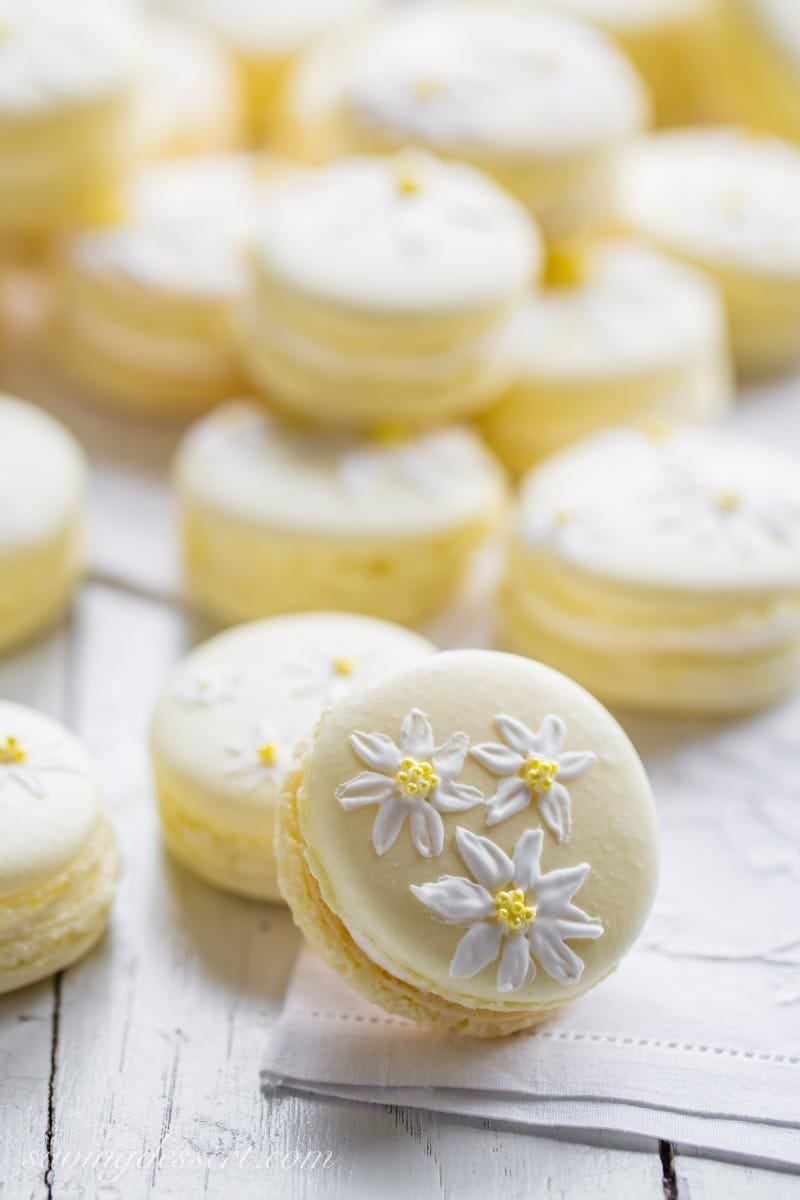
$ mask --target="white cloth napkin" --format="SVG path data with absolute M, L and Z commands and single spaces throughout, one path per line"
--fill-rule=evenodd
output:
M 394 1103 L 535 1127 L 560 1127 L 662 1138 L 715 1154 L 800 1168 L 800 700 L 768 714 L 727 724 L 641 723 L 632 731 L 648 765 L 659 803 L 663 848 L 663 867 L 659 901 L 642 938 L 616 974 L 535 1034 L 489 1042 L 430 1033 L 367 1005 L 309 953 L 303 952 L 264 1061 L 263 1084 L 378 1103 Z

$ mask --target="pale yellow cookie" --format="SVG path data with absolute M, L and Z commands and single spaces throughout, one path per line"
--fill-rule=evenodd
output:
M 320 609 L 358 612 L 413 625 L 447 608 L 468 576 L 475 554 L 497 528 L 504 511 L 506 492 L 502 469 L 474 432 L 453 427 L 427 434 L 405 435 L 386 429 L 379 437 L 365 438 L 280 424 L 251 406 L 229 404 L 193 427 L 178 451 L 174 475 L 179 499 L 184 563 L 188 593 L 199 607 L 227 623 L 285 612 Z
M 483 417 L 482 428 L 492 448 L 513 472 L 522 472 L 546 455 L 602 427 L 634 422 L 707 421 L 722 415 L 731 399 L 731 375 L 724 310 L 715 286 L 705 276 L 635 241 L 607 240 L 551 256 L 544 292 L 533 295 L 520 312 L 512 316 L 494 348 L 513 380 L 501 401 Z
M 250 289 L 239 309 L 237 332 L 243 364 L 268 405 L 287 414 L 329 423 L 368 427 L 380 421 L 431 425 L 487 408 L 506 384 L 498 359 L 485 352 L 501 321 L 536 280 L 541 260 L 540 236 L 523 208 L 485 175 L 469 166 L 440 161 L 425 153 L 381 157 L 354 157 L 296 174 L 275 184 L 265 205 L 263 225 L 251 256 Z
M 322 719 L 285 785 L 278 823 L 279 878 L 283 894 L 309 943 L 360 992 L 384 1009 L 441 1030 L 489 1038 L 538 1025 L 611 974 L 640 931 L 652 902 L 658 875 L 658 841 L 654 805 L 644 769 L 625 733 L 595 699 L 565 676 L 524 658 L 483 651 L 458 651 L 432 656 L 338 702 Z
M 649 431 L 617 430 L 597 434 L 549 459 L 527 477 L 523 486 L 509 566 L 501 597 L 501 644 L 563 669 L 606 700 L 631 707 L 681 713 L 737 713 L 756 709 L 781 699 L 800 683 L 800 467 L 797 459 L 715 430 L 662 428 Z
M 397 626 L 360 616 L 337 613 L 308 613 L 251 623 L 228 630 L 193 650 L 176 669 L 161 694 L 152 722 L 151 750 L 163 833 L 168 848 L 184 865 L 215 885 L 252 897 L 279 901 L 273 832 L 278 797 L 295 749 L 330 704 L 433 651 L 433 646 L 423 638 Z
M 452 0 L 444 3 L 402 5 L 358 34 L 324 45 L 300 66 L 287 93 L 284 136 L 293 149 L 316 159 L 354 152 L 385 152 L 416 144 L 452 160 L 467 161 L 491 174 L 529 208 L 550 238 L 561 238 L 606 220 L 617 152 L 648 120 L 649 106 L 641 81 L 625 58 L 602 32 L 537 5 Z

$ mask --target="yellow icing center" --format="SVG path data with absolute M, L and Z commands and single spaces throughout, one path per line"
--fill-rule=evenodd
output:
M 526 781 L 532 792 L 538 792 L 551 790 L 559 769 L 557 762 L 541 759 L 532 755 L 520 769 L 519 774 Z
M 16 765 L 25 762 L 27 756 L 26 752 L 19 742 L 17 738 L 12 736 L 7 736 L 4 742 L 0 742 L 0 764 L 5 765 Z
M 343 677 L 349 677 L 353 675 L 357 668 L 357 663 L 355 659 L 344 657 L 337 657 L 332 660 L 332 669 L 334 674 Z
M 419 761 L 408 756 L 402 762 L 400 768 L 395 777 L 396 782 L 402 792 L 410 798 L 420 798 L 424 799 L 439 785 L 439 777 L 435 772 L 431 763 L 427 761 Z
M 414 81 L 413 89 L 413 93 L 416 98 L 420 100 L 427 100 L 432 99 L 442 94 L 445 89 L 442 81 L 429 76 L 421 76 Z
M 562 509 L 555 512 L 553 516 L 553 521 L 556 527 L 563 527 L 570 523 L 573 519 L 573 515 L 571 511 L 564 509 Z
M 674 426 L 670 425 L 668 421 L 654 420 L 643 423 L 640 428 L 646 437 L 650 440 L 657 443 L 667 441 L 675 432 Z
M 407 426 L 400 422 L 387 421 L 378 424 L 371 431 L 370 436 L 373 441 L 386 445 L 392 445 L 400 443 L 407 440 L 409 431 Z
M 505 926 L 509 933 L 518 932 L 530 926 L 536 917 L 536 907 L 528 903 L 525 892 L 518 888 L 513 890 L 503 890 L 496 893 L 494 898 L 495 904 L 495 920 Z
M 267 742 L 258 747 L 257 754 L 262 765 L 267 766 L 274 766 L 278 757 L 278 745 L 274 742 Z
M 725 512 L 733 512 L 741 506 L 742 500 L 741 496 L 737 493 L 733 491 L 722 491 L 716 497 L 716 504 L 720 511 Z
M 587 263 L 586 256 L 578 246 L 572 246 L 550 251 L 547 258 L 544 277 L 546 286 L 554 288 L 576 288 L 585 283 L 587 276 Z

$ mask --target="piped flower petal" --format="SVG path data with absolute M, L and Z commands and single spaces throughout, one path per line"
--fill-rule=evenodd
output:
M 448 813 L 468 810 L 484 802 L 484 796 L 479 789 L 444 779 L 439 785 L 432 798 L 432 805 L 441 813 Z
M 531 965 L 529 944 L 523 932 L 518 932 L 506 938 L 497 973 L 497 991 L 503 993 L 517 990 L 524 985 Z
M 441 746 L 435 749 L 431 757 L 431 761 L 435 771 L 443 778 L 453 779 L 460 773 L 463 768 L 469 746 L 469 738 L 464 732 L 456 732 Z
M 406 716 L 401 729 L 401 746 L 404 754 L 419 760 L 430 760 L 434 752 L 434 740 L 432 728 L 426 715 L 419 708 L 415 708 Z
M 531 792 L 526 782 L 518 777 L 502 779 L 495 794 L 486 803 L 486 824 L 490 827 L 495 825 L 524 810 L 531 803 Z
M 370 767 L 385 774 L 394 774 L 399 770 L 403 755 L 391 739 L 387 735 L 380 733 L 364 733 L 356 730 L 350 737 L 349 741 L 356 754 Z
M 449 923 L 458 924 L 470 924 L 476 921 L 482 921 L 493 915 L 495 907 L 493 898 L 486 889 L 479 884 L 463 878 L 454 876 L 443 876 L 437 881 L 418 885 L 411 885 L 411 891 L 434 915 Z
M 568 790 L 556 781 L 549 791 L 540 793 L 538 799 L 540 813 L 546 825 L 561 844 L 570 840 L 572 828 L 571 805 Z
M 490 891 L 494 892 L 510 883 L 514 872 L 514 865 L 512 861 L 499 846 L 488 838 L 478 836 L 463 827 L 457 827 L 456 832 L 456 839 L 459 851 L 465 863 L 477 881 Z
M 589 750 L 582 752 L 564 752 L 559 759 L 559 777 L 562 782 L 569 782 L 578 778 L 586 772 L 597 760 L 597 755 Z
M 432 805 L 423 803 L 411 811 L 411 836 L 415 847 L 423 857 L 435 857 L 442 853 L 444 842 L 444 826 L 440 815 Z
M 472 747 L 470 754 L 493 775 L 502 777 L 516 775 L 526 760 L 520 754 L 508 747 L 499 743 L 484 743 Z
M 525 759 L 533 752 L 536 740 L 530 729 L 522 722 L 508 715 L 502 714 L 495 717 L 494 723 L 498 733 L 503 741 L 512 749 L 521 755 Z
M 382 855 L 391 848 L 398 836 L 408 813 L 408 805 L 398 796 L 390 796 L 381 803 L 380 808 L 373 825 L 372 836 L 373 844 L 378 855 Z
M 392 780 L 381 774 L 371 771 L 363 771 L 352 779 L 336 788 L 334 795 L 341 805 L 348 810 L 370 804 L 381 803 L 396 793 L 396 786 Z
M 496 922 L 482 921 L 472 926 L 460 940 L 450 966 L 449 973 L 452 978 L 472 978 L 488 965 L 497 959 L 502 939 L 502 927 Z

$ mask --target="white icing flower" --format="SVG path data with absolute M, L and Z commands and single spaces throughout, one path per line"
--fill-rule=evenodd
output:
M 677 532 L 703 546 L 712 545 L 720 538 L 725 538 L 743 551 L 757 548 L 762 541 L 785 542 L 800 535 L 800 504 L 779 490 L 773 491 L 762 483 L 756 487 L 749 479 L 731 475 L 724 462 L 718 467 L 710 457 L 685 445 L 672 451 L 668 445 L 662 480 L 642 497 L 645 504 L 643 514 L 653 528 L 666 533 Z
M 239 680 L 237 675 L 232 672 L 198 671 L 180 680 L 174 690 L 175 696 L 189 708 L 208 709 L 234 698 Z
M 42 773 L 55 772 L 75 772 L 81 770 L 63 757 L 56 743 L 48 743 L 38 746 L 24 737 L 9 734 L 0 737 L 0 788 L 6 781 L 15 782 L 38 798 L 47 797 L 47 784 L 42 778 Z
M 297 696 L 312 696 L 325 705 L 335 703 L 352 689 L 355 679 L 362 671 L 365 665 L 373 663 L 374 651 L 362 649 L 359 653 L 353 653 L 342 647 L 318 647 L 307 649 L 301 658 L 286 664 L 287 673 L 294 679 L 289 689 Z
M 565 752 L 566 728 L 561 718 L 551 714 L 545 717 L 536 734 L 516 718 L 505 715 L 496 715 L 494 723 L 503 743 L 485 743 L 472 748 L 471 753 L 487 770 L 501 779 L 496 792 L 487 802 L 487 825 L 492 826 L 524 810 L 535 796 L 543 820 L 560 842 L 567 842 L 571 835 L 571 798 L 564 784 L 582 776 L 596 762 L 596 755 L 590 751 Z
M 455 782 L 463 768 L 469 745 L 468 735 L 457 731 L 440 747 L 435 747 L 432 728 L 425 714 L 415 707 L 405 718 L 401 730 L 399 748 L 386 734 L 354 732 L 349 739 L 354 751 L 370 768 L 337 788 L 335 796 L 345 810 L 376 804 L 380 809 L 373 825 L 372 838 L 375 851 L 381 856 L 393 845 L 408 816 L 412 843 L 423 857 L 439 856 L 444 846 L 444 827 L 440 813 L 462 812 L 484 801 L 480 790 Z
M 456 949 L 449 971 L 451 978 L 470 979 L 499 958 L 496 983 L 498 993 L 519 990 L 536 971 L 535 958 L 548 975 L 565 985 L 577 984 L 585 967 L 582 960 L 564 942 L 574 939 L 597 939 L 605 932 L 602 923 L 571 903 L 591 868 L 587 863 L 542 874 L 540 864 L 544 835 L 542 829 L 526 830 L 518 840 L 511 859 L 494 842 L 460 827 L 455 832 L 460 855 L 477 882 L 464 877 L 442 876 L 438 881 L 411 887 L 411 892 L 436 916 L 448 923 L 467 928 Z
M 442 460 L 442 453 L 446 448 L 446 442 L 439 434 L 425 437 L 402 440 L 394 444 L 375 442 L 351 451 L 341 459 L 337 474 L 341 487 L 350 495 L 357 498 L 372 495 L 387 478 L 393 478 L 411 486 L 417 492 L 432 497 L 441 494 L 447 474 L 446 465 Z
M 257 723 L 248 739 L 230 743 L 226 749 L 233 762 L 226 772 L 227 775 L 240 777 L 247 791 L 253 791 L 268 779 L 275 779 L 284 768 L 288 753 L 287 740 L 269 719 L 263 718 Z

